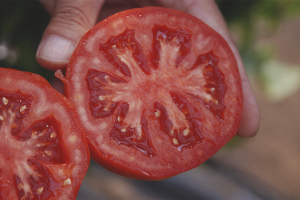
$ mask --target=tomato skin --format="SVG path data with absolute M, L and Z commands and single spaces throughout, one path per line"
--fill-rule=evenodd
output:
M 6 138 L 6 143 L 0 142 L 0 199 L 75 199 L 79 190 L 82 181 L 88 168 L 90 157 L 88 146 L 84 132 L 78 120 L 77 115 L 74 111 L 74 104 L 69 101 L 66 97 L 54 90 L 46 80 L 40 76 L 32 73 L 18 71 L 13 69 L 0 68 L 0 113 L 1 117 L 0 124 L 0 131 L 1 137 Z M 20 128 L 17 133 L 13 134 L 7 131 L 11 127 L 16 126 L 12 124 L 19 124 Z M 14 112 L 19 113 L 26 112 L 23 116 L 19 114 L 14 118 Z M 25 106 L 18 108 L 23 102 L 27 102 Z
M 149 7 L 124 11 L 109 17 L 92 28 L 80 41 L 68 65 L 65 78 L 57 74 L 65 83 L 65 95 L 75 104 L 76 110 L 86 131 L 92 158 L 102 166 L 113 172 L 126 177 L 147 180 L 161 180 L 194 168 L 205 161 L 214 154 L 232 138 L 238 130 L 241 119 L 243 102 L 241 81 L 236 60 L 229 46 L 221 36 L 199 19 L 186 13 L 170 9 L 154 7 Z M 156 65 L 163 56 L 156 54 L 163 52 L 162 48 L 168 48 L 168 56 L 172 57 L 172 43 L 182 45 L 180 56 L 166 60 L 167 65 L 174 65 L 173 69 L 164 69 Z M 141 109 L 136 108 L 136 116 L 129 109 L 124 115 L 119 115 L 121 103 L 128 103 L 129 107 L 142 104 Z M 147 131 L 150 142 L 144 145 L 144 149 L 139 148 L 137 140 L 142 141 L 140 135 L 145 136 Z M 115 127 L 119 127 L 120 137 L 129 138 L 132 143 L 117 138 L 112 132 Z M 201 86 L 205 97 L 199 97 L 200 92 L 192 86 Z M 107 99 L 110 95 L 119 101 L 111 105 Z M 132 59 L 126 60 L 131 54 L 126 54 L 126 50 L 131 48 L 132 44 Z M 143 130 L 139 132 L 139 126 L 134 125 L 138 117 Z M 125 100 L 112 94 L 124 92 Z M 135 60 L 139 68 L 127 67 Z M 129 90 L 127 97 L 124 90 L 138 85 L 135 89 Z M 193 77 L 192 70 L 200 74 L 199 78 Z M 190 141 L 190 134 L 196 134 L 195 141 Z M 205 86 L 200 82 L 201 76 L 206 80 Z M 178 113 L 185 122 L 177 120 Z M 144 152 L 149 147 L 154 153 Z M 142 122 L 143 117 L 147 118 L 147 124 Z M 187 92 L 183 90 L 185 86 L 191 89 Z M 174 129 L 175 122 L 179 124 L 178 129 Z M 170 87 L 170 91 L 158 88 Z M 123 119 L 127 123 L 126 127 L 122 125 Z M 165 43 L 161 43 L 162 38 L 166 38 Z M 193 78 L 185 80 L 185 75 Z M 126 120 L 127 114 L 132 120 Z M 92 95 L 99 94 L 99 99 Z M 94 70 L 99 71 L 98 76 Z M 98 114 L 93 115 L 94 110 Z M 167 77 L 165 81 L 162 77 Z

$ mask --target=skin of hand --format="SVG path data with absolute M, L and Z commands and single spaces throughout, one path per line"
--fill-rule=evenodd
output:
M 211 0 L 126 0 L 96 0 L 41 0 L 40 1 L 51 15 L 51 20 L 44 33 L 36 54 L 36 58 L 39 64 L 43 67 L 50 70 L 64 69 L 77 44 L 83 35 L 93 26 L 99 21 L 117 12 L 135 7 L 150 6 L 159 6 L 166 7 L 183 11 L 193 15 L 199 18 L 223 36 L 230 46 L 237 60 L 238 65 L 242 81 L 244 99 L 244 103 L 242 119 L 237 135 L 241 137 L 252 137 L 258 132 L 259 126 L 259 112 L 256 100 L 254 95 L 240 55 L 231 37 L 225 21 L 215 2 Z M 51 84 L 59 91 L 62 91 L 62 83 L 54 79 Z

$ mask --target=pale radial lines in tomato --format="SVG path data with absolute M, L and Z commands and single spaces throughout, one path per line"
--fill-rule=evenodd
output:
M 157 101 L 160 105 L 156 107 L 151 115 L 158 119 L 161 124 L 165 133 L 170 136 L 171 141 L 180 151 L 188 147 L 190 148 L 202 138 L 200 130 L 193 130 L 199 127 L 199 120 L 203 118 L 201 114 L 190 114 L 188 108 L 197 110 L 188 99 L 191 98 L 197 99 L 211 107 L 210 103 L 215 106 L 219 103 L 213 94 L 218 88 L 213 86 L 207 87 L 208 77 L 214 75 L 217 68 L 213 68 L 209 75 L 204 75 L 207 66 L 218 64 L 216 63 L 211 64 L 210 60 L 201 59 L 207 55 L 199 55 L 201 63 L 197 61 L 193 66 L 180 66 L 181 62 L 190 51 L 190 45 L 191 36 L 189 32 L 183 29 L 170 29 L 165 26 L 155 26 L 153 29 L 153 47 L 151 69 L 148 64 L 142 48 L 134 38 L 134 31 L 129 29 L 117 36 L 113 36 L 104 44 L 100 45 L 99 49 L 108 61 L 120 71 L 124 75 L 121 77 L 104 72 L 100 72 L 90 71 L 88 76 L 89 86 L 92 91 L 92 97 L 93 101 L 91 105 L 94 117 L 106 117 L 115 113 L 119 103 L 122 102 L 128 105 L 128 108 L 123 116 L 116 116 L 116 122 L 120 133 L 120 137 L 129 137 L 126 132 L 133 129 L 136 139 L 130 136 L 131 142 L 121 142 L 119 137 L 119 143 L 125 143 L 129 146 L 135 146 L 135 144 L 149 136 L 145 132 L 141 121 L 146 109 L 154 106 Z M 180 93 L 191 95 L 186 99 L 182 99 Z M 144 144 L 149 148 L 153 148 L 151 141 Z M 218 76 L 216 81 L 223 82 Z M 191 142 L 191 136 L 197 142 Z M 97 81 L 99 88 L 95 88 Z M 95 80 L 90 82 L 89 78 Z M 184 110 L 181 105 L 185 105 Z M 168 124 L 163 126 L 162 123 Z M 164 116 L 161 116 L 163 111 Z
M 39 161 L 34 161 L 35 159 L 47 162 L 47 161 L 51 162 L 57 154 L 53 149 L 57 144 L 52 145 L 51 141 L 56 140 L 57 135 L 54 129 L 50 125 L 42 126 L 44 129 L 40 131 L 41 125 L 35 124 L 26 131 L 21 133 L 21 121 L 26 116 L 32 100 L 22 100 L 17 93 L 6 96 L 1 95 L 0 110 L 0 132 L 2 139 L 0 142 L 0 148 L 5 149 L 5 154 L 0 154 L 1 160 L 7 162 L 3 163 L 0 163 L 2 169 L 5 169 L 4 165 L 10 165 L 10 168 L 5 170 L 12 170 L 12 173 L 14 177 L 9 177 L 16 186 L 17 187 L 20 198 L 34 198 L 34 195 L 42 195 L 42 193 L 48 189 L 44 187 L 46 183 L 41 183 L 41 179 L 48 179 L 48 182 L 53 180 L 49 180 L 45 173 L 42 174 L 36 164 L 40 165 Z M 35 185 L 33 190 L 33 181 Z M 48 137 L 47 141 L 44 140 Z

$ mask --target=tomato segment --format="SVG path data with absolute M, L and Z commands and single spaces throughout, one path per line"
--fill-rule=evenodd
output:
M 128 111 L 129 107 L 130 106 L 126 103 L 122 103 L 119 107 L 117 114 L 118 118 L 117 116 L 114 123 L 114 126 L 110 134 L 111 138 L 115 140 L 120 144 L 123 144 L 127 146 L 136 148 L 144 154 L 150 157 L 155 156 L 156 154 L 154 147 L 152 145 L 149 135 L 147 127 L 147 121 L 145 116 L 143 113 L 141 120 L 141 126 L 136 128 L 140 129 L 141 130 L 136 130 L 135 128 L 127 127 L 122 122 L 122 121 L 125 117 Z M 139 134 L 139 133 L 137 132 L 144 133 L 140 135 Z M 141 138 L 138 138 L 139 135 Z
M 100 164 L 116 173 L 133 178 L 155 180 L 166 178 L 188 170 L 199 165 L 211 156 L 233 137 L 236 132 L 241 118 L 242 108 L 242 101 L 241 82 L 236 61 L 226 41 L 217 33 L 200 20 L 188 14 L 173 10 L 155 7 L 151 8 L 134 9 L 116 14 L 99 23 L 84 36 L 78 45 L 68 65 L 65 79 L 58 75 L 64 80 L 67 97 L 75 104 L 76 110 L 86 131 L 93 158 Z
M 204 68 L 203 74 L 207 82 L 208 83 L 204 86 L 206 93 L 208 93 L 212 98 L 212 102 L 211 100 L 208 104 L 204 100 L 198 99 L 201 101 L 206 104 L 207 107 L 221 120 L 224 118 L 223 114 L 225 110 L 225 106 L 223 100 L 227 87 L 224 81 L 224 75 L 220 71 L 218 68 L 218 62 L 219 60 L 217 56 L 212 52 L 208 52 L 208 53 L 201 55 L 198 56 L 196 61 L 192 67 L 191 70 L 196 70 L 196 68 L 200 67 Z M 191 94 L 189 95 L 193 96 L 195 95 Z
M 37 122 L 26 131 L 22 132 L 22 120 L 27 114 L 31 108 L 32 96 L 24 97 L 17 93 L 7 93 L 0 92 L 0 98 L 2 99 L 1 106 L 1 133 L 6 139 L 6 144 L 1 142 L 1 152 L 5 152 L 4 148 L 6 149 L 6 153 L 1 155 L 6 158 L 7 162 L 9 162 L 13 168 L 19 168 L 22 162 L 28 164 L 28 166 L 24 168 L 33 174 L 26 179 L 18 177 L 22 174 L 15 174 L 15 185 L 18 190 L 18 195 L 20 199 L 24 198 L 33 199 L 37 198 L 40 199 L 45 199 L 50 195 L 54 196 L 54 191 L 60 187 L 59 183 L 55 182 L 48 171 L 40 164 L 40 161 L 51 163 L 60 163 L 64 162 L 62 154 L 59 145 L 58 134 L 53 125 L 58 123 L 51 118 Z M 17 153 L 19 158 L 25 157 L 25 159 L 19 160 L 13 159 Z M 12 147 L 10 143 L 14 143 L 19 144 Z M 26 159 L 28 155 L 32 156 L 32 159 Z M 27 149 L 25 153 L 23 147 Z M 30 189 L 33 192 L 29 192 Z
M 24 198 L 24 197 L 28 199 L 46 199 L 51 197 L 55 197 L 55 190 L 56 190 L 61 187 L 60 183 L 56 182 L 53 177 L 51 173 L 37 160 L 33 159 L 28 159 L 27 163 L 33 168 L 34 168 L 38 175 L 31 175 L 27 180 L 31 188 L 32 193 L 28 193 L 24 191 L 28 189 L 23 185 L 23 184 L 20 178 L 16 175 L 15 176 L 15 184 L 18 190 L 18 195 L 20 199 Z
M 87 148 L 87 144 L 84 137 L 76 115 L 72 109 L 72 104 L 60 94 L 53 89 L 46 80 L 37 75 L 16 71 L 16 70 L 0 68 L 0 135 L 2 139 L 0 142 L 0 199 L 22 199 L 26 200 L 39 199 L 75 199 L 81 183 L 88 166 L 89 153 Z
M 147 74 L 149 74 L 150 70 L 149 66 L 146 61 L 145 58 L 141 45 L 135 40 L 134 35 L 134 30 L 126 29 L 123 33 L 117 36 L 113 37 L 110 38 L 105 44 L 101 44 L 99 49 L 103 54 L 105 56 L 109 59 L 111 63 L 125 75 L 131 77 L 131 73 L 127 66 L 129 64 L 123 61 L 126 60 L 120 55 L 129 53 L 133 54 L 131 55 L 134 60 L 139 67 Z M 130 50 L 130 52 L 127 51 Z

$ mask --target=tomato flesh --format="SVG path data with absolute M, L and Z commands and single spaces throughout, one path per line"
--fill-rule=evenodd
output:
M 0 134 L 3 139 L 0 142 L 0 199 L 24 199 L 28 200 L 39 199 L 75 199 L 84 175 L 79 169 L 83 172 L 87 170 L 89 156 L 86 142 L 81 131 L 81 127 L 72 123 L 71 118 L 75 122 L 77 119 L 75 114 L 70 107 L 71 104 L 57 92 L 43 79 L 39 76 L 10 69 L 0 69 Z M 59 107 L 60 111 L 55 111 L 55 106 Z M 73 143 L 77 145 L 72 147 L 73 154 L 70 149 Z M 14 86 L 10 85 L 14 82 Z
M 117 141 L 119 145 L 120 144 L 123 144 L 129 147 L 132 147 L 140 151 L 144 154 L 150 157 L 155 156 L 156 154 L 154 147 L 152 145 L 147 128 L 147 122 L 146 118 L 143 114 L 141 120 L 141 131 L 142 133 L 141 138 L 137 138 L 137 135 L 135 129 L 130 127 L 126 129 L 124 127 L 120 119 L 125 118 L 129 108 L 129 105 L 126 103 L 122 103 L 119 108 L 118 112 L 117 113 L 118 117 L 115 119 L 114 126 L 110 134 L 111 138 Z
M 126 31 L 119 35 L 114 37 L 112 37 L 104 44 L 100 45 L 99 49 L 109 60 L 112 63 L 125 75 L 131 77 L 131 73 L 127 66 L 117 57 L 118 52 L 126 51 L 126 49 L 130 48 L 132 52 L 132 56 L 136 63 L 140 68 L 141 70 L 147 74 L 149 74 L 150 70 L 149 66 L 146 61 L 142 48 L 138 42 L 134 39 L 134 30 L 126 29 Z
M 195 63 L 191 69 L 193 70 L 197 67 L 204 67 L 204 69 L 203 74 L 206 80 L 207 84 L 204 85 L 205 91 L 207 93 L 212 97 L 213 101 L 206 103 L 206 106 L 221 120 L 224 118 L 223 114 L 225 110 L 225 106 L 223 100 L 227 87 L 224 81 L 224 75 L 219 71 L 218 66 L 218 57 L 211 52 L 208 53 L 203 55 L 199 55 Z M 193 93 L 189 95 L 193 96 Z
M 6 93 L 0 92 L 0 98 L 2 99 L 1 106 L 1 119 L 0 126 L 2 135 L 5 135 L 6 140 L 5 143 L 1 143 L 1 152 L 6 152 L 1 155 L 13 168 L 19 168 L 18 163 L 16 166 L 16 153 L 18 158 L 26 157 L 29 153 L 33 158 L 27 160 L 27 164 L 37 173 L 30 176 L 25 180 L 21 179 L 18 174 L 14 174 L 15 186 L 18 190 L 19 199 L 23 198 L 34 199 L 45 199 L 50 196 L 54 196 L 54 191 L 60 187 L 59 183 L 53 180 L 50 173 L 41 165 L 40 161 L 51 163 L 62 163 L 62 158 L 56 131 L 50 124 L 54 120 L 48 119 L 37 122 L 25 132 L 21 132 L 22 126 L 22 120 L 27 114 L 30 109 L 32 100 L 32 96 L 24 97 L 17 93 Z M 12 148 L 10 140 L 15 140 L 16 145 Z M 30 195 L 28 192 L 28 186 L 33 191 Z M 24 153 L 24 145 L 28 152 Z M 12 130 L 9 132 L 6 130 Z
M 228 45 L 222 37 L 198 19 L 185 13 L 163 8 L 143 8 L 122 12 L 112 16 L 97 25 L 86 34 L 80 42 L 71 59 L 66 72 L 65 84 L 66 94 L 74 104 L 87 133 L 92 155 L 95 160 L 105 167 L 121 175 L 141 179 L 156 180 L 172 176 L 197 166 L 211 156 L 225 144 L 236 132 L 241 118 L 242 102 L 241 82 L 236 61 Z

